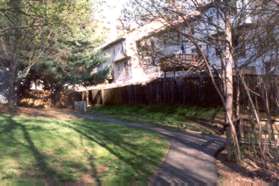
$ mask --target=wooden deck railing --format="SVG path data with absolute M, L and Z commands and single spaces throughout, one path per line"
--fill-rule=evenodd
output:
M 172 55 L 166 56 L 161 58 L 160 60 L 160 64 L 161 70 L 165 72 L 169 71 L 188 70 L 191 68 L 195 68 L 195 69 L 204 67 L 204 64 L 202 59 L 199 55 L 195 54 L 174 54 Z

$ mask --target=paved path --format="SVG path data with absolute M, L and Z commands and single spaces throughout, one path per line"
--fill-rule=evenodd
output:
M 100 121 L 106 123 L 116 124 L 134 128 L 138 128 L 155 131 L 168 138 L 171 143 L 170 149 L 164 161 L 157 172 L 152 178 L 149 185 L 160 186 L 183 186 L 190 185 L 188 186 L 205 185 L 216 185 L 218 179 L 214 156 L 216 152 L 224 147 L 224 140 L 221 138 L 209 136 L 198 134 L 179 132 L 162 128 L 156 126 L 141 124 L 143 123 L 125 121 L 102 115 L 98 114 L 88 115 L 90 114 L 75 114 L 76 116 L 87 119 L 91 120 Z

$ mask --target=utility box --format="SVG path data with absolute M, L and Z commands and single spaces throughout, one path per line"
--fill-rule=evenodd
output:
M 74 109 L 75 111 L 84 113 L 87 112 L 87 106 L 86 101 L 75 101 L 74 104 Z

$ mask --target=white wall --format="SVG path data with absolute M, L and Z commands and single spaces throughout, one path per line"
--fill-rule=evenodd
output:
M 111 47 L 106 50 L 110 57 L 105 65 L 112 64 L 117 60 L 123 58 L 123 49 L 126 55 L 132 57 L 127 63 L 130 72 L 130 76 L 125 80 L 134 81 L 145 81 L 152 76 L 152 73 L 155 74 L 154 71 L 158 72 L 158 68 L 155 68 L 149 71 L 145 71 L 142 65 L 141 59 L 138 53 L 137 45 L 137 41 L 149 37 L 155 33 L 159 33 L 165 29 L 165 27 L 162 21 L 158 20 L 151 23 L 147 24 L 140 28 L 126 35 L 126 40 L 122 43 L 117 44 Z M 211 35 L 215 34 L 219 31 L 224 31 L 224 23 L 220 16 L 213 7 L 206 12 L 202 18 L 204 20 L 195 23 L 195 37 L 202 39 Z M 163 44 L 158 38 L 155 43 L 158 51 L 165 56 L 176 53 L 181 53 L 181 46 L 183 43 L 185 50 L 185 54 L 191 54 L 193 49 L 195 48 L 194 45 L 184 40 L 183 39 L 175 44 L 171 44 L 167 45 Z M 221 67 L 220 57 L 216 55 L 216 48 L 212 45 L 208 45 L 204 43 L 200 42 L 199 44 L 204 52 L 208 57 L 210 62 L 215 65 L 216 69 Z M 246 46 L 251 49 L 246 52 L 246 57 L 239 58 L 239 63 L 247 62 L 247 59 L 254 55 L 256 50 L 253 46 Z M 262 61 L 264 59 L 258 59 L 249 66 L 254 66 L 259 74 L 263 70 Z M 242 0 L 238 0 L 237 5 L 239 11 L 243 6 L 247 6 L 248 0 L 244 0 L 241 4 Z M 220 27 L 218 31 L 214 25 L 213 26 L 207 22 L 209 17 L 214 23 Z M 184 27 L 186 26 L 181 26 L 180 30 L 186 33 L 190 31 L 190 28 Z M 252 17 L 246 17 L 244 23 L 250 23 Z
M 101 64 L 96 68 L 93 70 L 93 74 L 94 74 L 107 69 L 109 68 L 113 68 L 113 63 L 118 60 L 120 60 L 126 57 L 125 43 L 126 42 L 121 40 L 121 41 L 118 42 L 104 49 L 103 48 L 103 53 L 105 60 L 105 62 Z

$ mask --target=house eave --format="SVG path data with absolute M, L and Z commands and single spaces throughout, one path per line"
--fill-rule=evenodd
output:
M 105 44 L 101 47 L 101 50 L 105 50 L 113 46 L 126 40 L 127 39 L 122 37 L 120 38 L 119 38 L 115 40 Z
M 132 58 L 130 56 L 127 56 L 123 57 L 119 59 L 114 61 L 114 63 L 118 63 L 123 61 L 130 60 Z

